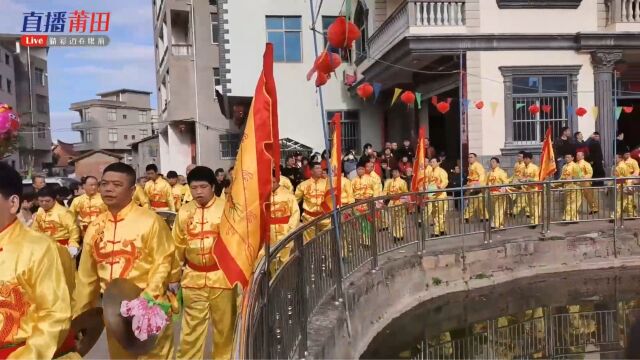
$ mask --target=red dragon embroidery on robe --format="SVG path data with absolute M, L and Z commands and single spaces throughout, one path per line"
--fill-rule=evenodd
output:
M 122 268 L 118 277 L 121 278 L 126 278 L 133 267 L 134 263 L 141 255 L 138 251 L 133 239 L 128 239 L 120 241 L 116 240 L 105 240 L 104 235 L 104 223 L 100 223 L 93 238 L 93 254 L 97 263 L 103 263 L 112 267 L 122 262 Z M 120 249 L 115 250 L 116 244 L 121 244 Z
M 0 318 L 3 319 L 2 325 L 0 328 L 0 344 L 8 344 L 12 343 L 20 325 L 21 319 L 26 315 L 27 311 L 31 304 L 24 297 L 23 293 L 18 285 L 4 282 L 0 282 Z

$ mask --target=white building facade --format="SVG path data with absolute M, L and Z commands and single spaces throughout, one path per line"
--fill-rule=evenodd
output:
M 321 33 L 340 13 L 341 0 L 325 0 L 316 24 L 316 33 L 310 30 L 312 24 L 309 0 L 257 0 L 247 1 L 219 0 L 221 23 L 223 28 L 221 72 L 222 76 L 222 88 L 231 108 L 240 104 L 248 111 L 247 99 L 253 96 L 257 80 L 261 70 L 264 45 L 267 41 L 274 42 L 275 60 L 274 70 L 278 99 L 280 137 L 292 139 L 321 152 L 325 147 L 322 124 L 323 116 L 314 80 L 306 81 L 307 72 L 312 68 L 316 55 L 315 36 L 319 53 L 325 49 L 325 41 Z M 343 138 L 344 150 L 361 148 L 368 141 L 379 146 L 382 139 L 381 123 L 376 110 L 361 107 L 361 100 L 349 93 L 349 88 L 344 85 L 344 72 L 355 74 L 355 66 L 347 64 L 347 56 L 343 54 L 343 63 L 322 90 L 325 114 L 329 120 L 334 111 L 343 112 Z
M 320 51 L 326 46 L 320 33 L 333 17 L 350 8 L 351 18 L 362 31 L 363 37 L 351 51 L 352 64 L 343 64 L 323 88 L 325 112 L 346 111 L 343 129 L 345 149 L 358 148 L 368 142 L 377 147 L 386 141 L 399 142 L 406 138 L 415 142 L 419 127 L 425 126 L 432 145 L 452 158 L 465 158 L 468 152 L 476 152 L 486 164 L 491 156 L 501 156 L 509 162 L 520 149 L 538 153 L 545 129 L 551 127 L 556 138 L 561 127 L 568 126 L 573 132 L 580 131 L 586 136 L 599 130 L 608 165 L 613 157 L 616 107 L 640 104 L 640 0 L 353 0 L 341 10 L 342 0 L 324 0 L 313 33 L 309 0 L 265 0 L 239 1 L 221 0 L 218 4 L 222 29 L 220 70 L 222 88 L 229 109 L 240 107 L 246 112 L 260 71 L 264 41 L 273 41 L 276 49 L 275 75 L 278 94 L 281 138 L 287 137 L 320 150 L 324 149 L 321 108 L 314 83 L 305 78 L 315 59 L 314 35 Z M 634 120 L 634 113 L 621 113 L 616 128 L 625 132 L 630 148 L 640 144 L 640 122 Z M 409 108 L 400 102 L 390 106 L 396 88 L 421 93 L 422 103 Z M 362 101 L 355 94 L 356 87 L 363 82 L 380 84 L 381 90 L 377 100 Z M 440 114 L 432 103 L 432 96 L 439 101 L 451 100 L 449 113 Z M 352 87 L 344 84 L 344 73 L 357 74 L 357 83 Z M 542 109 L 537 114 L 527 111 L 534 103 Z M 574 111 L 580 106 L 588 113 L 581 117 Z M 484 105 L 481 110 L 474 106 L 480 100 Z

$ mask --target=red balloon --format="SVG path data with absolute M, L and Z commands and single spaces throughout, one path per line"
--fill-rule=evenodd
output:
M 552 108 L 551 105 L 546 104 L 542 106 L 542 110 L 544 113 L 548 113 L 550 112 Z
M 443 114 L 444 114 L 450 110 L 450 106 L 448 102 L 446 102 L 442 101 L 442 102 L 437 103 L 436 107 L 439 112 Z
M 582 107 L 578 107 L 575 111 L 576 115 L 580 117 L 584 116 L 587 112 L 587 110 L 586 109 Z
M 475 104 L 476 109 L 480 109 L 479 110 L 483 108 L 484 107 L 484 103 L 483 101 L 479 101 L 475 103 Z
M 335 48 L 351 48 L 353 41 L 357 40 L 361 36 L 360 31 L 356 25 L 351 22 L 346 21 L 345 17 L 341 16 L 336 19 L 327 29 L 327 37 L 330 45 Z
M 316 87 L 320 87 L 326 84 L 330 75 L 323 73 L 318 71 L 316 74 L 316 79 L 315 83 Z
M 315 62 L 315 66 L 318 71 L 327 74 L 332 72 L 336 70 L 341 64 L 340 55 L 331 52 L 323 51 L 318 57 Z
M 415 96 L 413 92 L 411 91 L 405 91 L 401 94 L 400 99 L 400 100 L 409 106 L 414 104 L 413 103 L 415 102 Z
M 529 106 L 528 110 L 532 115 L 536 115 L 540 111 L 540 107 L 536 104 L 531 104 L 533 105 Z
M 364 100 L 365 100 L 371 96 L 374 92 L 373 86 L 370 83 L 366 82 L 362 84 L 356 89 L 357 94 Z
M 633 106 L 625 106 L 623 107 L 622 108 L 625 113 L 631 113 L 633 110 Z

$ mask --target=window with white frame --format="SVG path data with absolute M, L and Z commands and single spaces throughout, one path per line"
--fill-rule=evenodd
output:
M 572 123 L 575 116 L 573 109 L 577 101 L 577 76 L 581 66 L 556 66 L 546 67 L 501 67 L 505 86 L 505 147 L 539 147 L 544 137 L 547 128 L 551 128 L 554 138 L 560 136 L 560 129 L 565 126 L 572 127 Z
M 219 135 L 220 151 L 220 155 L 221 159 L 235 159 L 239 148 L 240 142 L 240 134 L 230 133 L 229 133 Z
M 85 140 L 88 144 L 89 143 L 93 141 L 92 132 L 91 130 L 86 130 L 85 136 Z
M 139 122 L 146 122 L 147 120 L 147 112 L 145 111 L 140 111 L 139 110 L 138 115 Z
M 347 110 L 343 111 L 327 111 L 327 119 L 331 126 L 331 120 L 336 113 L 341 113 L 342 117 L 341 125 L 342 129 L 342 148 L 345 153 L 352 149 L 357 151 L 360 147 L 359 111 L 355 110 Z M 332 130 L 329 134 L 333 134 Z
M 46 123 L 42 122 L 38 122 L 37 127 L 38 138 L 41 139 L 46 139 Z
M 35 66 L 34 72 L 34 76 L 37 83 L 38 84 L 42 86 L 45 86 L 46 82 L 45 81 L 45 74 L 43 69 L 36 67 Z
M 116 121 L 116 109 L 108 109 L 107 112 L 107 120 L 112 121 Z
M 144 138 L 148 136 L 148 129 L 140 129 L 140 134 L 141 138 Z
M 219 41 L 219 18 L 217 13 L 210 13 L 211 29 L 211 43 L 216 45 Z
M 274 52 L 274 62 L 302 62 L 301 16 L 266 16 L 267 41 L 273 44 Z
M 109 128 L 108 131 L 108 141 L 111 142 L 117 142 L 118 140 L 118 133 L 116 128 Z

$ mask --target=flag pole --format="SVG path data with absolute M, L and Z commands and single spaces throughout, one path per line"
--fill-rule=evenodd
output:
M 613 112 L 614 125 L 612 128 L 613 132 L 614 146 L 614 156 L 612 173 L 614 181 L 613 184 L 613 192 L 614 206 L 613 211 L 614 215 L 613 242 L 613 248 L 614 258 L 617 258 L 616 239 L 618 227 L 618 218 L 617 214 L 618 212 L 617 179 L 616 172 L 615 170 L 617 166 L 616 158 L 618 150 L 617 145 L 618 119 L 616 118 L 617 98 L 617 88 L 618 72 L 614 68 L 613 75 L 613 104 L 612 108 Z M 624 182 L 621 187 L 621 191 L 624 191 Z M 624 215 L 621 208 L 620 215 L 621 213 L 621 219 Z M 619 206 L 622 207 L 622 200 Z
M 342 250 L 342 245 L 340 239 L 340 230 L 339 213 L 338 208 L 334 206 L 332 213 L 335 234 L 336 234 L 335 246 L 337 253 L 337 262 L 339 266 L 339 279 L 336 280 L 336 302 L 343 302 L 348 315 L 348 309 L 343 293 L 342 281 L 344 272 L 344 266 L 341 258 Z M 321 114 L 325 148 L 328 153 L 330 149 L 327 119 L 324 105 L 322 88 L 320 85 L 317 89 L 318 98 Z M 318 9 L 318 14 L 314 14 L 314 0 L 310 0 L 309 3 L 311 19 L 313 25 L 311 29 L 313 38 L 315 58 L 319 56 L 317 36 L 315 29 L 315 24 L 320 12 L 320 6 Z M 336 196 L 341 196 L 341 194 L 335 194 L 333 180 L 333 171 L 331 166 L 327 166 L 329 187 L 333 204 L 337 204 L 336 200 Z M 349 315 L 347 318 L 347 323 L 349 334 L 350 332 Z

